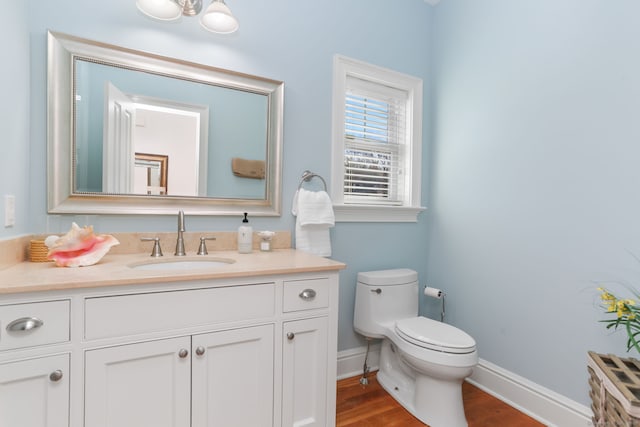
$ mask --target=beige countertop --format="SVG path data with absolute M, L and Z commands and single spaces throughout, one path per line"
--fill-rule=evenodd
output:
M 168 254 L 161 258 L 152 258 L 147 254 L 108 254 L 98 263 L 92 266 L 72 268 L 57 267 L 51 262 L 40 263 L 22 262 L 0 271 L 0 294 L 60 290 L 153 283 L 163 283 L 190 280 L 217 279 L 328 271 L 337 271 L 345 268 L 346 264 L 333 260 L 320 257 L 292 249 L 278 249 L 270 252 L 255 251 L 250 254 L 240 254 L 236 251 L 211 251 L 205 256 L 189 255 L 183 258 Z M 178 260 L 204 260 L 217 258 L 234 259 L 234 263 L 209 269 L 205 268 L 190 271 L 178 270 L 163 270 L 149 271 L 132 269 L 131 265 L 148 262 L 170 262 Z

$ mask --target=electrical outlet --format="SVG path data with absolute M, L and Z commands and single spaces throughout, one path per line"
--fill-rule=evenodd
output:
M 5 212 L 5 216 L 4 227 L 13 227 L 15 224 L 15 195 L 5 195 L 4 198 Z

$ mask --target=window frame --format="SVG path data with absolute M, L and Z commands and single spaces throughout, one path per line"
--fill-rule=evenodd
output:
M 336 220 L 340 222 L 417 222 L 417 217 L 425 208 L 421 206 L 422 137 L 422 105 L 423 81 L 418 78 L 340 55 L 335 55 L 333 65 L 332 150 L 331 193 Z M 406 113 L 408 122 L 405 155 L 408 159 L 405 164 L 405 196 L 402 205 L 366 204 L 344 203 L 344 157 L 345 101 L 348 77 L 354 77 L 365 81 L 390 87 L 407 92 L 407 102 Z

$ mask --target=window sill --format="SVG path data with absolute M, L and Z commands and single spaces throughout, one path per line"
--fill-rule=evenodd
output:
M 418 215 L 427 208 L 423 207 L 387 206 L 357 205 L 334 204 L 335 222 L 417 222 Z

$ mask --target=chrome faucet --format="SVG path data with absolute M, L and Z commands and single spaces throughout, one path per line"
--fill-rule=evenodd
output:
M 183 234 L 185 230 L 184 219 L 184 213 L 181 209 L 178 213 L 178 232 L 176 245 L 175 256 L 184 256 L 186 255 L 185 251 L 184 244 Z

